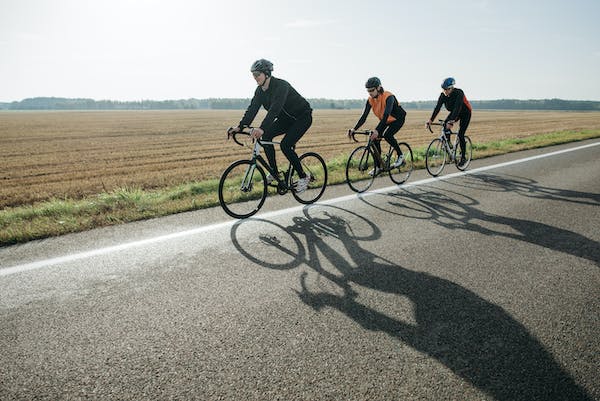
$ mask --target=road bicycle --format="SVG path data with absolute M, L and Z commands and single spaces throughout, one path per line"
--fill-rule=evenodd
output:
M 413 169 L 413 153 L 411 147 L 406 142 L 398 142 L 399 147 L 403 157 L 401 164 L 398 166 L 393 166 L 399 156 L 391 145 L 387 153 L 381 155 L 370 136 L 374 132 L 370 130 L 358 131 L 349 130 L 348 134 L 355 142 L 359 142 L 354 135 L 358 134 L 367 136 L 367 143 L 353 150 L 348 159 L 346 166 L 346 181 L 352 190 L 359 193 L 366 191 L 372 184 L 376 176 L 381 173 L 387 172 L 392 181 L 397 184 L 402 184 L 408 179 Z M 376 141 L 381 141 L 382 138 L 377 138 Z
M 324 192 L 327 182 L 327 169 L 323 158 L 315 152 L 308 152 L 299 156 L 303 171 L 310 177 L 308 188 L 301 192 L 296 191 L 296 185 L 300 177 L 290 163 L 287 169 L 281 176 L 275 173 L 260 153 L 264 145 L 277 145 L 281 143 L 274 141 L 252 140 L 250 136 L 252 127 L 247 127 L 238 133 L 228 129 L 228 137 L 232 137 L 237 145 L 250 147 L 252 151 L 250 159 L 235 161 L 225 169 L 220 179 L 218 191 L 220 205 L 228 215 L 240 219 L 249 217 L 258 212 L 265 202 L 269 187 L 274 188 L 278 194 L 283 195 L 290 191 L 297 201 L 304 204 L 310 204 L 318 200 Z M 271 175 L 273 181 L 268 184 L 265 170 Z M 241 142 L 240 137 L 245 137 Z
M 450 130 L 445 128 L 445 121 L 440 119 L 438 123 L 427 124 L 427 127 L 432 134 L 431 125 L 441 126 L 441 132 L 439 137 L 432 140 L 427 149 L 426 154 L 426 170 L 434 177 L 439 175 L 447 162 L 454 162 L 457 168 L 462 171 L 467 170 L 472 158 L 472 143 L 470 137 L 465 134 L 465 163 L 459 164 L 463 156 L 460 146 L 458 135 Z M 451 135 L 455 135 L 454 142 L 451 141 Z

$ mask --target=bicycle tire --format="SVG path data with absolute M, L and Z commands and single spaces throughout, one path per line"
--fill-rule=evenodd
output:
M 310 181 L 306 190 L 300 193 L 296 192 L 294 184 L 300 177 L 295 169 L 292 174 L 292 194 L 297 201 L 304 204 L 310 204 L 316 202 L 324 193 L 327 183 L 327 168 L 324 159 L 318 154 L 314 152 L 308 152 L 303 154 L 299 157 L 302 167 L 305 173 L 310 176 Z
M 222 208 L 229 216 L 240 219 L 246 218 L 251 216 L 258 212 L 264 203 L 267 196 L 267 186 L 265 173 L 261 167 L 248 160 L 238 160 L 226 168 L 221 177 L 218 189 L 219 201 Z M 246 185 L 242 187 L 245 178 Z
M 460 160 L 462 156 L 462 151 L 459 145 L 457 143 L 456 149 L 456 153 L 455 164 L 458 170 L 463 171 L 467 169 L 472 159 L 472 143 L 470 137 L 465 135 L 465 154 L 466 162 L 463 166 L 459 166 Z
M 353 150 L 348 159 L 346 166 L 346 181 L 351 189 L 357 193 L 361 193 L 369 189 L 373 182 L 376 175 L 370 175 L 369 172 L 375 168 L 375 158 L 372 150 L 366 146 L 360 146 Z
M 438 138 L 434 138 L 431 142 L 428 147 L 426 153 L 426 168 L 430 175 L 434 177 L 438 176 L 442 171 L 445 165 L 446 161 L 446 153 L 444 149 L 444 143 Z
M 409 145 L 405 142 L 399 142 L 398 144 L 403 156 L 403 161 L 400 167 L 392 168 L 389 169 L 389 174 L 390 178 L 394 183 L 399 185 L 407 181 L 410 176 L 412 172 L 414 167 L 413 162 L 413 155 L 412 150 Z M 396 160 L 398 156 L 396 151 L 392 148 L 389 160 L 390 164 L 391 163 Z

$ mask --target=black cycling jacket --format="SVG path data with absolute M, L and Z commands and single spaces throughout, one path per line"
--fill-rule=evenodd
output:
M 297 119 L 306 113 L 312 111 L 311 107 L 307 100 L 300 95 L 287 81 L 272 76 L 269 84 L 269 88 L 264 92 L 260 86 L 257 88 L 249 106 L 239 124 L 239 127 L 250 126 L 262 105 L 268 112 L 260 126 L 261 129 L 266 130 L 272 125 L 276 118 L 285 116 L 293 119 Z
M 432 122 L 434 120 L 441 109 L 443 104 L 449 112 L 450 110 L 450 115 L 446 119 L 446 121 L 451 120 L 457 121 L 461 117 L 472 114 L 471 113 L 472 108 L 464 93 L 461 89 L 454 88 L 448 97 L 442 91 L 431 117 Z

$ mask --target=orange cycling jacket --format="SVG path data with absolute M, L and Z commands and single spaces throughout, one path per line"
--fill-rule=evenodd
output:
M 402 108 L 394 95 L 391 92 L 385 91 L 379 94 L 376 98 L 368 97 L 363 114 L 355 126 L 355 130 L 360 128 L 364 124 L 371 109 L 380 121 L 376 128 L 377 131 L 381 134 L 386 126 L 399 119 L 403 120 L 406 115 L 406 111 Z

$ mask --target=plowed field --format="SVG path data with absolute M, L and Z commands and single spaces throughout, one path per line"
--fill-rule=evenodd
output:
M 226 141 L 225 128 L 238 123 L 243 111 L 222 111 L 194 110 L 190 111 L 93 111 L 67 112 L 0 112 L 0 208 L 22 205 L 54 198 L 78 198 L 123 187 L 132 187 L 148 189 L 172 186 L 191 181 L 218 179 L 224 168 L 233 160 L 249 155 L 249 150 Z M 600 129 L 600 113 L 570 112 L 531 112 L 475 111 L 468 132 L 474 143 L 529 136 L 535 134 L 568 130 Z M 316 110 L 312 127 L 298 145 L 299 151 L 306 149 L 316 150 L 328 159 L 350 152 L 357 145 L 348 141 L 345 131 L 354 125 L 362 110 Z M 430 112 L 409 110 L 406 124 L 396 137 L 410 143 L 413 148 L 424 147 L 433 137 L 424 127 L 424 121 L 428 119 Z M 374 128 L 375 121 L 371 116 L 363 128 Z M 259 114 L 256 121 L 258 126 L 263 114 Z

